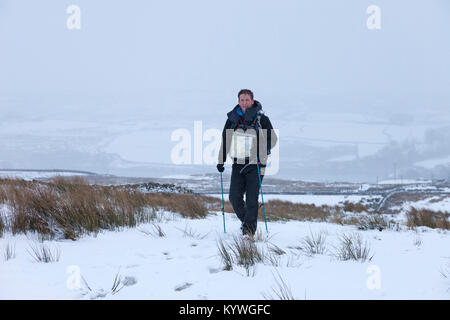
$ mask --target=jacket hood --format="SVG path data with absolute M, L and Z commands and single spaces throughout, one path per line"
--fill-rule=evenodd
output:
M 254 100 L 254 104 L 249 108 L 248 108 L 244 114 L 245 124 L 249 124 L 253 123 L 257 116 L 260 115 L 264 114 L 263 110 L 262 109 L 262 105 L 256 100 Z M 233 126 L 236 126 L 239 122 L 240 117 L 237 111 L 240 107 L 238 103 L 231 111 L 227 113 L 228 118 L 233 124 Z

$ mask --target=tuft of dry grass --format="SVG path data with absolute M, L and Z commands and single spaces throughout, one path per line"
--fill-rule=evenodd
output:
M 8 243 L 7 244 L 5 247 L 4 256 L 4 260 L 7 261 L 11 259 L 15 258 L 15 245 L 10 245 L 12 244 Z
M 0 215 L 0 238 L 3 237 L 3 233 L 4 233 L 6 227 L 4 222 L 3 219 L 2 215 Z
M 36 244 L 34 245 L 30 244 L 31 252 L 27 249 L 28 253 L 32 256 L 35 261 L 40 262 L 46 263 L 55 262 L 59 261 L 61 253 L 59 248 L 55 248 L 53 249 L 49 247 L 44 244 Z
M 426 209 L 417 209 L 412 207 L 406 214 L 407 216 L 407 226 L 413 229 L 419 226 L 425 226 L 431 228 L 439 228 L 449 230 L 450 228 L 450 224 L 449 220 L 450 214 L 446 212 L 438 211 L 434 211 Z
M 349 235 L 343 234 L 339 239 L 340 242 L 334 254 L 338 259 L 343 261 L 352 260 L 364 262 L 368 260 L 369 262 L 373 257 L 373 253 L 371 256 L 371 252 L 369 244 L 365 241 L 363 241 L 362 237 L 358 234 L 353 233 Z
M 278 256 L 280 256 L 286 254 L 286 251 L 282 249 L 276 245 L 274 244 L 270 244 L 270 246 L 268 248 L 269 252 Z
M 309 235 L 305 237 L 301 240 L 301 245 L 297 248 L 305 252 L 307 255 L 312 256 L 318 254 L 322 254 L 325 252 L 326 248 L 326 237 L 324 232 L 320 232 L 316 234 L 313 234 L 310 230 L 310 235 Z
M 201 234 L 195 231 L 190 227 L 187 224 L 183 230 L 178 228 L 176 228 L 182 232 L 184 237 L 189 237 L 197 240 L 201 240 L 207 237 L 209 233 L 203 234 Z
M 142 229 L 144 228 L 139 229 L 139 231 L 147 235 L 155 237 L 161 237 L 159 238 L 166 237 L 166 233 L 163 230 L 161 226 L 155 223 L 152 223 L 152 230 Z
M 423 242 L 422 237 L 421 239 L 420 235 L 416 234 L 416 236 L 414 238 L 413 242 L 414 246 L 416 246 L 418 248 L 422 246 Z
M 256 245 L 253 241 L 244 240 L 239 236 L 235 236 L 231 245 L 230 249 L 234 256 L 236 263 L 247 268 L 254 265 L 259 262 L 263 262 L 264 258 L 264 254 Z
M 248 276 L 255 274 L 255 265 L 260 262 L 264 262 L 265 255 L 263 251 L 256 245 L 254 241 L 245 240 L 239 236 L 234 236 L 231 244 L 227 244 L 220 240 L 217 243 L 219 256 L 224 264 L 224 270 L 232 270 L 234 264 L 244 267 Z
M 204 218 L 208 214 L 208 210 L 205 205 L 203 201 L 203 197 L 199 195 L 191 194 L 162 193 L 161 193 L 155 193 L 151 194 L 145 194 L 146 198 L 151 206 L 162 207 L 169 211 L 173 212 L 177 212 L 181 214 L 185 217 L 192 218 L 192 219 L 199 218 Z
M 137 281 L 134 277 L 126 276 L 125 275 L 124 279 L 120 273 L 120 267 L 115 276 L 112 284 L 111 289 L 107 290 L 101 288 L 95 289 L 91 288 L 91 287 L 83 276 L 81 276 L 81 280 L 83 281 L 83 285 L 80 289 L 82 295 L 88 295 L 90 299 L 95 299 L 104 298 L 109 295 L 114 295 L 121 291 L 125 286 L 131 286 L 136 285 Z
M 387 219 L 383 216 L 379 214 L 373 214 L 375 215 L 366 216 L 362 216 L 357 219 L 357 221 L 356 226 L 357 224 L 359 230 L 372 230 L 376 229 L 380 231 L 384 230 L 384 229 L 388 228 L 389 225 Z
M 275 282 L 275 286 L 272 286 L 271 290 L 275 295 L 275 297 L 270 294 L 268 294 L 262 293 L 263 297 L 267 300 L 295 300 L 290 287 L 284 280 L 281 276 L 277 270 L 277 276 L 273 275 Z
M 119 272 L 118 272 L 115 277 L 112 287 L 110 291 L 113 295 L 118 293 L 124 286 L 122 278 Z
M 221 260 L 224 265 L 223 270 L 229 271 L 233 269 L 233 259 L 228 247 L 221 239 L 217 241 L 218 253 Z

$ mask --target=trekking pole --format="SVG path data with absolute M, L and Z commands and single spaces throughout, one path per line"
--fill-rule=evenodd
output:
M 258 175 L 259 179 L 260 187 L 262 202 L 263 209 L 264 215 L 265 224 L 266 228 L 266 232 L 268 232 L 267 222 L 266 219 L 266 215 L 264 203 L 263 197 L 262 184 L 260 172 L 258 157 L 256 158 L 257 162 Z
M 224 229 L 224 233 L 226 233 L 225 223 L 224 208 L 224 202 L 223 187 L 222 172 L 220 172 L 221 182 L 222 198 L 222 209 L 223 221 Z

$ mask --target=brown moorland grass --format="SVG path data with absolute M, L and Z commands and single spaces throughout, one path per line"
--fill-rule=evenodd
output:
M 347 201 L 345 201 L 344 204 L 343 209 L 348 212 L 354 212 L 358 213 L 365 212 L 369 212 L 370 210 L 364 205 L 360 203 L 355 203 Z
M 69 239 L 75 239 L 85 233 L 94 232 L 104 229 L 112 230 L 123 227 L 133 227 L 140 223 L 148 222 L 154 219 L 156 211 L 160 209 L 176 212 L 190 218 L 200 218 L 207 215 L 208 211 L 203 202 L 198 196 L 186 194 L 164 193 L 147 194 L 136 190 L 120 186 L 104 186 L 90 185 L 81 178 L 74 178 L 70 179 L 58 177 L 49 182 L 31 181 L 12 179 L 0 179 L 0 186 L 3 202 L 10 206 L 11 212 L 8 223 L 13 234 L 34 231 L 41 235 Z M 2 219 L 0 230 L 5 223 Z
M 222 199 L 190 193 L 145 193 L 129 186 L 111 186 L 91 185 L 82 177 L 71 178 L 57 177 L 48 182 L 13 179 L 0 179 L 0 204 L 4 203 L 8 205 L 8 217 L 0 217 L 0 237 L 6 229 L 14 234 L 35 231 L 39 234 L 51 238 L 76 239 L 86 233 L 95 233 L 105 229 L 110 230 L 125 227 L 134 227 L 139 224 L 153 221 L 160 210 L 175 212 L 192 219 L 203 218 L 211 211 L 222 211 Z M 324 221 L 342 224 L 356 224 L 362 229 L 386 229 L 386 223 L 381 215 L 374 216 L 361 204 L 346 203 L 334 206 L 295 203 L 288 201 L 270 200 L 265 203 L 267 221 L 288 220 L 311 221 Z M 433 228 L 449 229 L 448 213 L 412 209 L 408 214 L 408 226 L 413 227 L 423 225 Z M 225 212 L 234 212 L 229 201 L 225 201 Z M 259 221 L 264 219 L 263 208 L 259 207 Z M 359 213 L 363 211 L 369 212 L 369 217 Z M 354 215 L 347 215 L 351 211 Z
M 438 211 L 434 211 L 426 209 L 417 209 L 413 207 L 407 212 L 407 226 L 413 229 L 419 226 L 425 226 L 431 228 L 439 228 L 449 230 L 450 228 L 450 224 L 449 220 L 450 214 L 447 212 Z
M 266 213 L 266 217 L 268 221 L 286 220 L 317 221 L 327 221 L 330 217 L 333 214 L 340 208 L 336 207 L 331 207 L 326 205 L 318 206 L 311 204 L 295 203 L 288 201 L 274 200 L 270 200 L 264 204 Z M 259 218 L 264 220 L 263 213 L 263 209 L 264 208 L 260 207 L 260 211 Z

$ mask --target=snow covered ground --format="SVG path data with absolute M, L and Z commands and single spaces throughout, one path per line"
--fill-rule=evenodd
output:
M 219 255 L 217 242 L 221 240 L 230 245 L 238 234 L 240 224 L 234 214 L 226 214 L 226 233 L 224 233 L 222 216 L 220 212 L 198 220 L 187 219 L 172 213 L 166 212 L 161 214 L 158 224 L 165 234 L 164 238 L 157 236 L 152 224 L 141 225 L 137 228 L 103 232 L 95 236 L 86 236 L 78 240 L 47 241 L 43 243 L 51 250 L 60 252 L 59 262 L 37 263 L 30 254 L 31 248 L 40 245 L 35 236 L 5 234 L 0 240 L 0 299 L 218 299 L 278 299 L 277 293 L 282 279 L 290 288 L 290 292 L 295 299 L 450 299 L 450 279 L 441 275 L 450 272 L 450 237 L 446 231 L 421 228 L 417 231 L 406 230 L 360 231 L 354 226 L 342 226 L 335 224 L 292 221 L 286 222 L 268 222 L 268 235 L 262 222 L 258 222 L 263 240 L 255 244 L 268 255 L 275 244 L 286 253 L 276 257 L 277 262 L 259 262 L 247 272 L 244 267 L 234 264 L 232 271 L 225 271 Z M 350 260 L 342 261 L 334 256 L 341 236 L 359 233 L 368 245 L 373 258 L 364 262 Z M 305 237 L 320 234 L 326 237 L 324 253 L 310 256 L 297 248 Z M 6 261 L 4 256 L 7 245 L 14 247 L 15 257 Z M 112 289 L 116 277 L 121 279 L 116 294 Z

